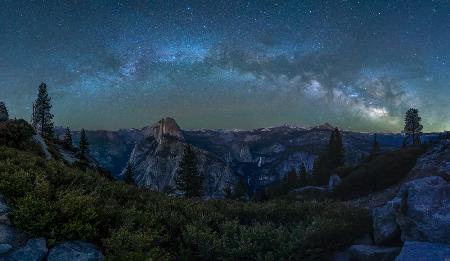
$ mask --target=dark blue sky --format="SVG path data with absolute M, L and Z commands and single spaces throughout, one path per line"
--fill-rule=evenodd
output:
M 147 125 L 166 115 L 174 117 L 185 128 L 253 128 L 288 123 L 305 126 L 319 124 L 327 121 L 347 129 L 364 130 L 401 130 L 404 111 L 410 107 L 417 107 L 422 115 L 426 131 L 450 129 L 450 52 L 450 4 L 446 1 L 144 1 L 61 1 L 38 1 L 0 0 L 0 99 L 6 102 L 12 115 L 29 119 L 33 100 L 40 82 L 45 81 L 53 98 L 56 124 L 74 128 L 113 129 Z

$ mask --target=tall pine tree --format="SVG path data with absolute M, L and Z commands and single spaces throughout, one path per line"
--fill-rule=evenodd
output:
M 419 117 L 419 113 L 418 109 L 412 108 L 410 108 L 406 113 L 405 117 L 405 121 L 404 132 L 409 135 L 412 139 L 413 144 L 420 144 L 420 135 L 422 132 L 423 127 L 420 123 L 421 119 L 421 117 Z
M 313 176 L 317 184 L 321 185 L 325 185 L 327 184 L 332 173 L 336 168 L 344 165 L 345 156 L 343 144 L 342 140 L 342 136 L 338 128 L 336 128 L 332 131 L 328 145 L 325 151 L 321 154 L 318 157 L 314 162 L 313 172 Z
M 54 130 L 53 115 L 51 112 L 52 105 L 51 104 L 51 99 L 47 91 L 47 87 L 45 83 L 41 83 L 39 87 L 38 96 L 36 100 L 33 105 L 32 123 L 37 133 L 46 138 L 53 138 Z
M 186 145 L 184 150 L 183 157 L 180 163 L 179 167 L 178 174 L 175 180 L 177 189 L 182 192 L 184 196 L 189 198 L 196 197 L 201 197 L 203 189 L 203 177 L 199 174 L 197 159 L 196 155 L 194 151 L 190 145 Z
M 9 120 L 9 116 L 7 108 L 4 102 L 0 102 L 0 122 L 4 122 Z
M 68 148 L 72 148 L 73 146 L 73 141 L 72 137 L 71 130 L 67 127 L 65 131 L 64 137 L 63 139 L 64 145 Z
M 134 184 L 134 165 L 129 162 L 125 170 L 124 177 L 124 181 L 128 184 Z
M 302 162 L 300 170 L 299 179 L 300 186 L 302 186 L 302 187 L 307 185 L 307 176 L 308 174 L 304 163 Z
M 89 144 L 86 133 L 84 129 L 82 129 L 80 135 L 80 140 L 79 145 L 80 153 L 83 155 L 87 154 L 89 151 Z
M 372 146 L 372 150 L 371 152 L 372 154 L 376 154 L 380 151 L 380 147 L 378 142 L 377 139 L 377 135 L 375 132 Z

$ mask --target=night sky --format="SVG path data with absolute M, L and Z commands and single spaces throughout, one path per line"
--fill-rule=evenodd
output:
M 423 117 L 424 131 L 450 130 L 450 3 L 446 1 L 259 1 L 160 1 L 64 0 L 44 1 L 0 0 L 0 100 L 5 101 L 13 117 L 30 119 L 32 102 L 35 98 L 40 81 L 46 82 L 53 100 L 56 125 L 93 129 L 114 129 L 146 126 L 165 116 L 173 116 L 183 128 L 251 128 L 275 126 L 286 123 L 302 126 L 310 126 L 328 122 L 346 129 L 369 131 L 401 131 L 403 114 L 410 107 L 418 107 Z

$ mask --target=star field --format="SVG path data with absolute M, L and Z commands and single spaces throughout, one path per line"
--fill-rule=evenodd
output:
M 33 100 L 40 82 L 45 81 L 53 98 L 56 125 L 93 129 L 113 129 L 145 126 L 164 116 L 173 116 L 183 128 L 252 128 L 279 125 L 285 123 L 307 126 L 330 122 L 346 129 L 380 131 L 399 131 L 402 127 L 403 114 L 410 107 L 419 108 L 426 131 L 450 130 L 450 3 L 446 1 L 148 1 L 114 1 L 104 0 L 42 1 L 0 0 L 0 99 L 6 102 L 12 116 L 29 119 Z

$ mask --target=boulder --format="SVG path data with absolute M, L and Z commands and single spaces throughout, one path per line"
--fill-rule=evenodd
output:
M 395 260 L 396 256 L 400 253 L 401 247 L 384 247 L 368 245 L 354 245 L 349 248 L 350 260 L 361 261 L 388 261 Z
M 395 244 L 400 238 L 400 229 L 397 223 L 396 218 L 395 212 L 393 206 L 393 202 L 389 202 L 382 207 L 376 208 L 372 211 L 373 227 L 373 232 L 374 240 L 375 244 L 380 245 L 386 245 Z
M 435 176 L 431 176 L 406 183 L 397 196 L 392 202 L 396 213 L 396 219 L 401 231 L 403 241 L 423 241 L 435 243 L 450 244 L 450 184 L 441 177 Z
M 337 175 L 332 175 L 329 180 L 328 187 L 329 190 L 333 190 L 334 189 L 341 184 L 341 178 Z
M 399 256 L 394 260 L 399 261 L 408 261 L 415 260 L 419 261 L 420 260 L 426 261 L 431 260 L 450 260 L 450 245 L 435 243 L 422 242 L 410 241 L 406 241 L 401 251 Z
M 25 246 L 19 248 L 15 250 L 10 254 L 4 258 L 0 259 L 2 261 L 39 261 L 44 260 L 48 250 L 46 244 L 46 238 L 34 238 L 27 241 Z
M 2 195 L 0 195 L 0 215 L 8 214 L 10 210 L 8 206 L 6 204 L 4 199 Z
M 12 249 L 12 246 L 9 244 L 0 244 L 0 255 L 4 254 L 5 253 L 6 253 Z
M 58 245 L 51 249 L 47 259 L 49 261 L 69 261 L 73 260 L 84 261 L 100 261 L 104 260 L 102 253 L 93 245 L 85 242 L 77 241 L 72 241 L 70 242 L 66 242 Z
M 374 209 L 372 213 L 374 233 L 374 239 L 376 244 L 391 244 L 398 236 L 401 231 L 401 241 L 420 241 L 436 243 L 450 244 L 450 183 L 441 177 L 437 176 L 432 176 L 411 181 L 403 185 L 396 197 L 390 201 L 383 207 Z
M 16 232 L 14 228 L 6 224 L 0 224 L 0 244 L 12 244 L 16 237 Z

